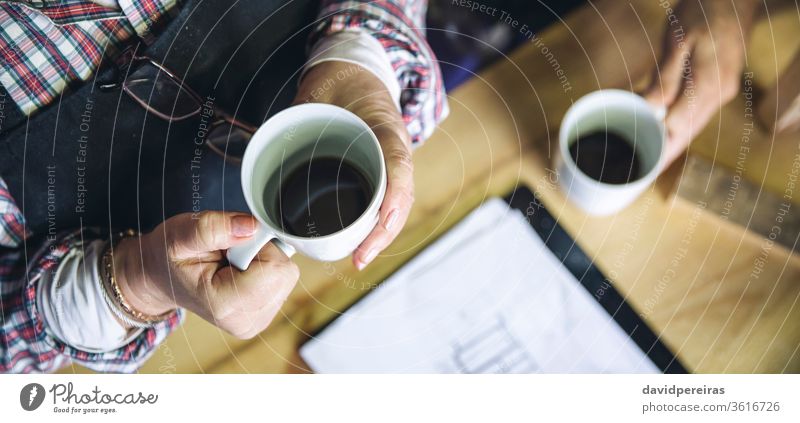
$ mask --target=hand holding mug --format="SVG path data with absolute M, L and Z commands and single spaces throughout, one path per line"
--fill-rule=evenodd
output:
M 316 64 L 305 75 L 294 106 L 275 115 L 262 125 L 251 140 L 242 162 L 242 187 L 250 210 L 260 223 L 260 227 L 252 241 L 228 250 L 228 258 L 237 268 L 246 269 L 251 257 L 267 242 L 273 242 L 289 255 L 296 250 L 311 258 L 324 261 L 338 260 L 352 253 L 355 266 L 362 269 L 393 241 L 405 223 L 413 201 L 413 167 L 411 159 L 410 139 L 397 106 L 386 88 L 378 78 L 354 64 L 333 61 Z M 343 188 L 353 184 L 353 174 L 363 182 L 363 195 L 355 195 L 363 200 L 355 204 L 342 195 Z M 319 231 L 321 221 L 339 217 L 335 230 Z M 332 162 L 332 172 L 322 170 Z
M 379 212 L 386 190 L 386 168 L 381 148 L 375 135 L 363 120 L 345 109 L 327 104 L 309 103 L 291 107 L 275 115 L 259 128 L 250 141 L 242 161 L 241 173 L 243 194 L 250 210 L 258 221 L 256 232 L 250 240 L 229 248 L 227 258 L 237 269 L 247 269 L 253 259 L 267 242 L 271 242 L 290 256 L 296 251 L 319 261 L 335 261 L 350 255 L 378 225 Z
M 651 85 L 644 95 L 650 103 L 659 108 L 666 108 L 667 147 L 665 154 L 665 164 L 668 165 L 681 155 L 693 139 L 700 133 L 722 106 L 732 100 L 738 93 L 745 60 L 745 44 L 749 35 L 758 0 L 739 0 L 733 1 L 681 0 L 676 9 L 674 17 L 666 27 L 663 55 L 653 75 Z
M 410 138 L 401 114 L 384 84 L 370 72 L 354 64 L 337 61 L 331 61 L 318 64 L 309 69 L 301 82 L 295 104 L 308 103 L 323 103 L 335 105 L 351 111 L 365 122 L 372 130 L 380 143 L 385 159 L 387 171 L 387 183 L 386 194 L 380 207 L 379 222 L 353 254 L 353 262 L 360 270 L 368 264 L 396 238 L 404 226 L 414 202 L 414 190 L 413 167 Z M 319 90 L 328 80 L 335 80 L 335 85 L 326 90 Z M 348 75 L 343 78 L 339 75 Z
M 133 309 L 148 315 L 157 316 L 179 307 L 187 308 L 209 322 L 239 338 L 251 338 L 266 328 L 275 316 L 293 288 L 299 276 L 298 268 L 287 256 L 272 244 L 267 244 L 258 253 L 248 271 L 241 271 L 227 264 L 224 254 L 226 249 L 250 241 L 257 229 L 257 220 L 244 213 L 205 212 L 198 215 L 182 214 L 166 220 L 152 232 L 136 238 L 123 239 L 114 249 L 114 266 L 120 290 Z

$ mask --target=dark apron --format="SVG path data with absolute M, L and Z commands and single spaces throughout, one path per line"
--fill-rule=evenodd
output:
M 124 71 L 113 65 L 105 65 L 93 81 L 70 89 L 61 100 L 26 118 L 20 114 L 10 97 L 6 97 L 6 111 L 0 134 L 0 173 L 25 216 L 29 231 L 37 235 L 90 226 L 112 229 L 131 228 L 147 231 L 167 218 L 180 213 L 204 210 L 247 210 L 242 195 L 238 169 L 204 147 L 202 140 L 195 142 L 202 130 L 200 115 L 174 124 L 168 123 L 147 112 L 119 89 L 104 91 L 98 86 L 120 79 Z M 296 92 L 297 76 L 304 63 L 308 33 L 318 11 L 318 0 L 283 1 L 267 0 L 189 0 L 182 2 L 178 15 L 162 28 L 155 43 L 149 46 L 133 45 L 136 54 L 151 57 L 175 73 L 203 97 L 213 98 L 214 104 L 239 119 L 257 125 L 288 105 Z

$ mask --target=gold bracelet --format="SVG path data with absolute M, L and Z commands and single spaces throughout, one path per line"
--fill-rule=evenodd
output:
M 114 269 L 114 261 L 113 250 L 115 242 L 127 238 L 138 236 L 138 233 L 132 230 L 128 230 L 118 234 L 110 240 L 109 244 L 102 256 L 100 262 L 102 279 L 107 302 L 113 313 L 121 320 L 128 325 L 134 327 L 149 327 L 156 323 L 166 320 L 173 312 L 171 311 L 159 316 L 151 316 L 134 309 L 125 298 L 116 280 Z

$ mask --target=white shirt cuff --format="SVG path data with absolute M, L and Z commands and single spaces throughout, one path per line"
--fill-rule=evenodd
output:
M 312 48 L 309 59 L 300 78 L 312 67 L 320 63 L 328 61 L 340 61 L 352 63 L 363 67 L 382 81 L 388 90 L 394 102 L 399 109 L 401 88 L 386 52 L 381 43 L 367 32 L 359 29 L 353 29 L 334 33 L 321 38 Z
M 105 299 L 99 273 L 98 263 L 107 242 L 95 240 L 83 249 L 75 248 L 64 258 L 55 271 L 43 274 L 37 289 L 37 308 L 43 316 L 48 330 L 58 340 L 77 349 L 92 353 L 113 351 L 127 344 L 140 334 L 142 329 L 128 330 L 118 321 L 109 307 Z

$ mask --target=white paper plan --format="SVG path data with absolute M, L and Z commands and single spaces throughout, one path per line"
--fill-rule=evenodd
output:
M 499 199 L 492 199 L 473 212 L 301 348 L 301 355 L 314 371 L 324 373 L 610 373 L 655 372 L 659 370 L 580 283 L 568 271 L 550 251 L 530 226 L 523 214 Z

